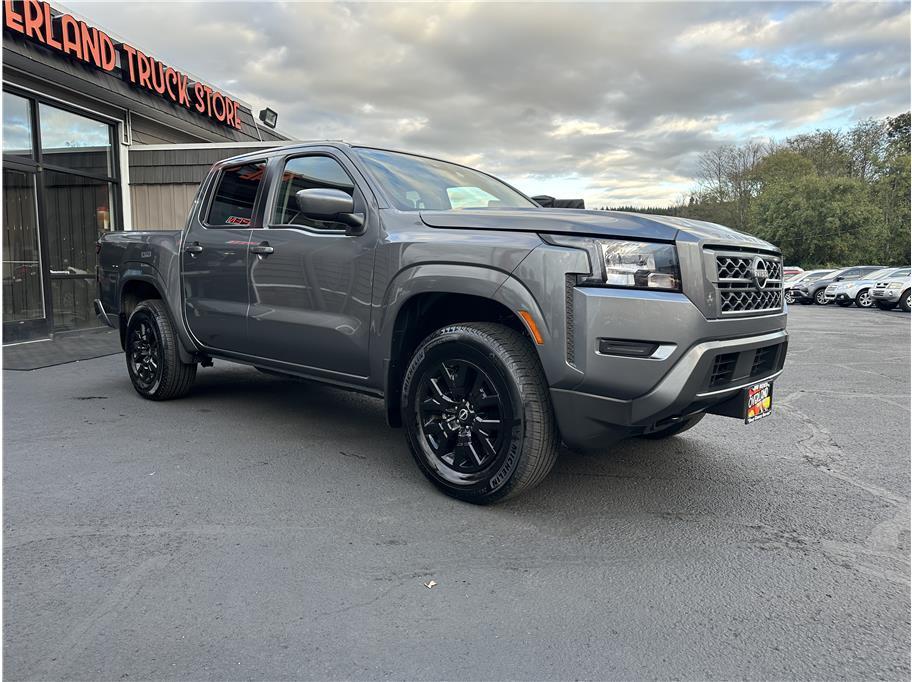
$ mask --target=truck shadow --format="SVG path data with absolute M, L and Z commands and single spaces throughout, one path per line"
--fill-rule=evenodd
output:
M 345 461 L 364 468 L 354 476 L 388 476 L 420 489 L 411 489 L 405 494 L 443 498 L 424 480 L 411 458 L 402 430 L 388 427 L 383 400 L 314 382 L 263 375 L 249 368 L 202 371 L 190 395 L 180 402 L 182 409 L 242 415 L 244 420 L 277 438 L 280 442 L 310 444 L 307 454 L 301 454 L 300 462 L 317 456 L 326 461 Z M 601 452 L 581 454 L 562 447 L 556 465 L 545 481 L 537 488 L 494 508 L 533 512 L 547 506 L 549 513 L 558 510 L 608 508 L 621 512 L 653 508 L 666 511 L 682 486 L 699 498 L 719 495 L 718 485 L 731 485 L 732 473 L 714 455 L 720 445 L 714 441 L 709 449 L 698 428 L 688 434 L 665 441 L 624 440 Z

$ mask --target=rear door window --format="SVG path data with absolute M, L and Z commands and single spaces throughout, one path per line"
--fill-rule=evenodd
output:
M 263 160 L 226 168 L 221 171 L 206 221 L 207 226 L 217 228 L 243 227 L 251 224 L 256 197 L 265 172 L 266 164 Z

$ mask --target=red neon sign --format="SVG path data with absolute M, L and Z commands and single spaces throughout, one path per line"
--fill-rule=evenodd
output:
M 187 75 L 170 67 L 127 44 L 114 42 L 106 33 L 79 20 L 69 14 L 54 14 L 50 5 L 42 0 L 4 0 L 4 28 L 112 74 L 119 64 L 121 77 L 135 86 L 168 99 L 174 103 L 237 129 L 241 128 L 238 112 L 238 102 L 205 84 L 191 81 Z

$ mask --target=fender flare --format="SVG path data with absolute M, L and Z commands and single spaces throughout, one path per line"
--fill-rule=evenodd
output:
M 398 424 L 398 411 L 399 401 L 398 388 L 392 389 L 391 384 L 397 383 L 396 376 L 405 368 L 394 361 L 395 329 L 396 323 L 407 304 L 417 296 L 430 293 L 470 295 L 495 301 L 516 314 L 521 310 L 529 311 L 536 323 L 546 345 L 552 337 L 552 329 L 530 291 L 508 272 L 489 266 L 455 263 L 425 263 L 411 266 L 399 272 L 390 282 L 382 298 L 377 304 L 381 314 L 376 324 L 374 341 L 382 351 L 373 353 L 371 374 L 381 378 L 388 420 L 393 425 Z M 541 346 L 537 346 L 541 361 Z

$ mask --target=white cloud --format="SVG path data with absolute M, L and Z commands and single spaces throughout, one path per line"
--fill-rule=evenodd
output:
M 268 106 L 279 113 L 279 128 L 301 139 L 338 138 L 458 159 L 507 178 L 526 192 L 585 197 L 598 205 L 618 202 L 648 205 L 677 199 L 689 186 L 701 151 L 756 136 L 781 138 L 796 130 L 900 113 L 910 107 L 910 12 L 908 3 L 544 3 L 525 6 L 507 3 L 168 3 L 107 3 L 67 0 L 73 9 L 167 62 L 224 87 L 258 107 Z

